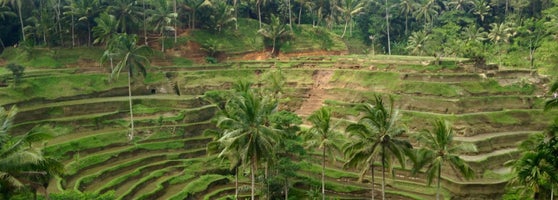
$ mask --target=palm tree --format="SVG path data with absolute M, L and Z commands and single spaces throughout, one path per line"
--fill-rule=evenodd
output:
M 500 65 L 501 63 L 501 54 L 500 45 L 498 45 L 502 42 L 507 43 L 509 39 L 512 35 L 512 29 L 509 27 L 504 23 L 496 24 L 497 23 L 494 23 L 490 24 L 491 28 L 490 32 L 488 34 L 488 39 L 490 39 L 498 49 L 499 55 L 498 54 Z
M 109 4 L 107 8 L 107 12 L 113 15 L 117 20 L 120 33 L 127 33 L 131 31 L 130 29 L 138 22 L 139 16 L 143 14 L 140 8 L 135 0 L 115 0 L 114 3 Z
M 277 40 L 287 36 L 289 33 L 288 29 L 287 29 L 285 24 L 280 21 L 279 17 L 276 16 L 272 14 L 271 19 L 271 23 L 267 26 L 259 30 L 258 33 L 262 35 L 267 38 L 271 39 L 272 41 L 272 53 L 271 51 L 272 56 L 273 56 L 277 55 L 278 51 L 276 50 L 276 46 Z
M 423 0 L 422 4 L 418 7 L 413 14 L 418 19 L 423 19 L 425 24 L 425 25 L 433 21 L 434 17 L 438 15 L 438 11 L 440 8 L 438 4 L 437 4 L 435 0 Z
M 219 140 L 224 147 L 220 155 L 227 155 L 231 152 L 238 152 L 241 161 L 246 165 L 250 165 L 251 179 L 251 199 L 255 200 L 255 175 L 259 161 L 265 160 L 272 157 L 274 146 L 280 138 L 279 130 L 275 129 L 269 125 L 269 115 L 276 112 L 277 104 L 275 100 L 255 94 L 250 88 L 244 92 L 239 92 L 231 99 L 226 103 L 224 111 L 228 114 L 217 121 L 217 127 L 222 127 L 223 135 Z
M 467 163 L 458 156 L 458 152 L 472 152 L 476 151 L 476 147 L 469 143 L 464 143 L 458 144 L 454 143 L 453 138 L 454 133 L 450 124 L 446 121 L 440 120 L 436 121 L 432 130 L 423 131 L 413 137 L 422 145 L 422 148 L 418 150 L 418 153 L 412 173 L 416 173 L 426 166 L 427 182 L 430 185 L 433 179 L 437 177 L 437 186 L 436 199 L 439 200 L 440 198 L 441 175 L 443 166 L 447 163 L 454 169 L 456 169 L 466 178 L 471 178 L 474 176 L 474 172 Z
M 146 19 L 149 23 L 154 25 L 153 28 L 156 31 L 158 31 L 161 37 L 161 51 L 164 52 L 165 50 L 165 31 L 168 30 L 176 31 L 173 26 L 170 25 L 175 21 L 177 17 L 177 13 L 172 12 L 172 8 L 170 4 L 165 0 L 155 0 L 151 2 L 154 9 L 147 10 L 145 11 L 149 17 Z
M 477 25 L 473 25 L 471 26 L 465 27 L 462 32 L 462 34 L 465 38 L 465 41 L 468 42 L 476 41 L 477 42 L 482 42 L 486 40 L 487 38 L 487 34 L 482 27 L 478 27 Z
M 364 5 L 366 4 L 360 0 L 344 0 L 341 5 L 336 6 L 336 9 L 343 14 L 343 15 L 345 22 L 344 30 L 342 35 L 340 36 L 343 38 L 346 32 L 348 25 L 351 24 L 351 29 L 350 31 L 352 35 L 352 20 L 355 15 L 359 13 L 364 9 Z
M 374 174 L 373 169 L 375 160 L 379 155 L 382 166 L 382 198 L 385 199 L 385 174 L 386 168 L 392 168 L 393 160 L 397 159 L 400 165 L 405 168 L 405 156 L 412 156 L 410 150 L 413 146 L 406 140 L 398 138 L 405 132 L 404 128 L 398 124 L 398 112 L 394 108 L 393 98 L 390 96 L 390 106 L 386 107 L 381 96 L 375 96 L 375 105 L 367 103 L 363 104 L 358 107 L 362 116 L 357 123 L 350 124 L 346 129 L 349 134 L 349 142 L 344 146 L 343 150 L 347 158 L 346 166 L 362 166 L 361 175 L 362 177 L 369 167 L 372 174 L 372 180 L 374 180 Z
M 427 52 L 427 43 L 430 39 L 430 35 L 428 34 L 423 30 L 420 31 L 414 32 L 413 32 L 409 38 L 407 49 L 410 50 L 411 54 L 419 55 L 421 56 L 425 53 Z
M 131 142 L 134 138 L 134 126 L 132 102 L 131 84 L 131 80 L 135 75 L 140 74 L 145 77 L 147 73 L 146 67 L 149 66 L 149 59 L 143 54 L 147 53 L 151 53 L 151 49 L 145 45 L 137 46 L 137 35 L 130 35 L 123 33 L 115 36 L 109 43 L 107 50 L 104 51 L 108 52 L 101 58 L 102 61 L 107 59 L 105 56 L 109 56 L 117 58 L 119 60 L 114 69 L 112 69 L 111 75 L 111 79 L 118 79 L 119 74 L 123 70 L 127 70 L 128 80 L 129 103 L 130 115 L 130 119 L 131 127 L 130 132 L 128 136 Z
M 237 21 L 236 17 L 234 17 L 234 8 L 229 5 L 225 2 L 223 2 L 219 1 L 214 3 L 214 11 L 210 18 L 215 26 L 214 28 L 219 32 L 229 24 Z
M 337 145 L 342 143 L 341 134 L 335 130 L 335 126 L 331 123 L 331 111 L 325 107 L 323 107 L 314 112 L 308 117 L 308 121 L 311 122 L 312 126 L 311 128 L 301 133 L 306 143 L 308 148 L 313 148 L 317 147 L 322 150 L 322 198 L 325 199 L 325 174 L 326 154 L 331 157 L 335 160 L 334 151 L 339 151 L 339 146 Z
M 528 190 L 533 191 L 533 199 L 544 199 L 541 195 L 549 184 L 551 189 L 553 185 L 558 183 L 558 168 L 548 161 L 556 155 L 548 154 L 547 151 L 528 151 L 523 154 L 521 158 L 514 163 L 513 168 L 516 175 L 510 182 L 515 183 L 522 185 Z M 553 190 L 550 189 L 552 194 Z
M 11 137 L 8 132 L 12 125 L 13 120 L 17 112 L 17 108 L 14 107 L 9 110 L 0 107 L 0 189 L 5 190 L 6 188 L 19 189 L 26 185 L 36 189 L 44 186 L 42 185 L 40 180 L 56 175 L 61 175 L 63 171 L 62 164 L 54 160 L 44 157 L 41 151 L 42 146 L 41 143 L 52 137 L 48 129 L 41 127 L 36 127 L 31 130 L 20 137 Z M 15 190 L 10 191 L 3 191 L 4 198 L 9 199 L 9 194 Z
M 447 4 L 452 7 L 454 8 L 452 9 L 458 10 L 465 11 L 466 6 L 471 5 L 473 5 L 473 1 L 471 0 L 452 0 Z
M 482 22 L 484 22 L 485 16 L 489 15 L 491 8 L 485 0 L 475 0 L 473 4 L 473 14 L 477 15 L 481 21 Z
M 408 31 L 408 18 L 410 14 L 412 14 L 417 6 L 417 3 L 414 1 L 416 0 L 400 0 L 402 1 L 398 4 L 401 9 L 399 13 L 405 15 L 405 35 L 407 35 Z
M 209 0 L 186 0 L 185 3 L 186 9 L 190 11 L 191 15 L 191 18 L 190 23 L 191 23 L 190 27 L 193 29 L 197 28 L 196 27 L 196 14 L 198 9 L 205 6 L 211 6 L 212 4 L 213 3 Z
M 94 20 L 97 24 L 97 26 L 93 27 L 92 32 L 93 30 L 93 36 L 95 37 L 94 44 L 98 44 L 103 43 L 106 47 L 113 36 L 116 35 L 118 28 L 118 23 L 115 17 L 105 12 L 102 12 L 99 17 L 95 18 Z
M 7 4 L 9 4 L 13 6 L 13 7 L 17 7 L 19 19 L 20 21 L 21 32 L 23 41 L 26 41 L 25 33 L 24 28 L 23 18 L 22 11 L 22 5 L 24 0 L 0 0 L 4 6 Z
M 297 1 L 299 4 L 299 8 L 298 19 L 298 23 L 300 26 L 302 15 L 302 11 L 304 7 L 306 7 L 310 9 L 311 11 L 313 4 L 314 3 L 310 0 L 294 0 Z
M 6 17 L 11 16 L 18 16 L 13 12 L 8 8 L 9 7 L 3 6 L 1 7 L 0 8 L 0 18 L 1 20 L 5 20 Z M 2 47 L 2 50 L 6 48 L 5 47 L 4 43 L 0 37 L 0 47 Z

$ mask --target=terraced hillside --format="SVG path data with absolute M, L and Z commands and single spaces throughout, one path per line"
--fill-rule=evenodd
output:
M 464 180 L 449 169 L 443 172 L 444 199 L 497 199 L 504 191 L 509 171 L 503 163 L 517 156 L 517 143 L 532 133 L 542 130 L 551 115 L 541 111 L 545 80 L 530 70 L 517 69 L 486 71 L 475 69 L 459 60 L 443 62 L 441 66 L 430 65 L 430 58 L 412 57 L 378 57 L 333 56 L 294 58 L 287 60 L 253 61 L 233 61 L 219 65 L 188 67 L 159 67 L 151 69 L 153 78 L 135 83 L 133 100 L 137 129 L 137 139 L 131 143 L 127 140 L 127 90 L 119 83 L 94 82 L 92 76 L 103 76 L 98 72 L 81 73 L 77 72 L 44 71 L 32 77 L 33 83 L 56 84 L 52 80 L 81 75 L 81 82 L 89 82 L 90 88 L 85 91 L 75 87 L 75 92 L 53 93 L 22 101 L 3 100 L 4 105 L 17 105 L 20 109 L 14 131 L 21 133 L 37 125 L 48 125 L 56 130 L 57 136 L 48 142 L 47 152 L 63 161 L 67 171 L 67 176 L 51 181 L 48 192 L 67 190 L 102 192 L 113 190 L 119 199 L 224 199 L 235 194 L 234 173 L 228 169 L 228 164 L 206 153 L 206 144 L 212 139 L 202 134 L 203 130 L 214 127 L 210 120 L 217 108 L 203 99 L 205 91 L 226 89 L 238 79 L 243 78 L 258 83 L 264 81 L 268 71 L 280 69 L 286 80 L 281 108 L 293 111 L 304 117 L 324 104 L 333 107 L 338 121 L 345 123 L 356 118 L 357 113 L 353 108 L 354 104 L 366 101 L 375 94 L 389 94 L 395 97 L 397 107 L 401 109 L 402 120 L 409 129 L 408 135 L 427 127 L 433 119 L 442 118 L 452 122 L 459 135 L 459 142 L 476 144 L 478 152 L 466 152 L 462 156 L 476 171 L 476 179 Z M 341 199 L 363 199 L 370 196 L 370 181 L 359 182 L 356 170 L 342 168 L 342 162 L 328 163 L 326 189 L 329 196 Z M 387 190 L 390 199 L 432 199 L 436 190 L 426 186 L 424 175 L 411 176 L 408 170 L 397 168 L 396 179 L 389 180 Z M 318 157 L 300 161 L 304 167 L 297 172 L 297 181 L 291 195 L 302 197 L 319 183 L 320 166 Z M 9 88 L 0 88 L 0 93 L 16 96 L 24 95 L 26 91 L 13 91 Z M 247 187 L 249 179 L 241 177 L 241 187 Z M 248 191 L 244 189 L 242 195 L 246 195 Z

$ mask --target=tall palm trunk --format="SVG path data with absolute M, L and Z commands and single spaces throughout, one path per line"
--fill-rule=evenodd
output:
M 144 43 L 146 45 L 148 45 L 147 30 L 147 24 L 146 15 L 145 13 L 146 9 L 145 0 L 142 0 L 143 12 L 144 10 L 143 17 L 143 27 Z
M 374 165 L 373 162 L 370 166 L 371 176 L 371 181 L 372 185 L 371 196 L 372 198 L 370 199 L 374 200 L 375 198 L 375 184 L 374 169 Z
M 390 31 L 389 14 L 388 2 L 389 1 L 385 0 L 386 14 L 386 24 L 387 34 L 388 50 L 388 55 L 391 55 L 391 48 L 390 35 Z
M 18 6 L 18 13 L 20 22 L 21 30 L 23 41 L 26 41 L 25 33 L 24 28 L 22 13 L 22 6 L 20 1 L 17 6 Z
M 239 166 L 235 167 L 235 199 L 238 199 L 238 192 L 239 194 L 238 187 L 238 167 Z
M 300 5 L 299 10 L 298 20 L 298 24 L 299 26 L 301 22 L 302 12 L 303 5 Z
M 255 179 L 256 163 L 256 157 L 254 156 L 252 156 L 251 171 L 251 200 L 255 200 Z
M 134 137 L 134 126 L 133 113 L 132 100 L 131 83 L 131 79 L 132 73 L 131 69 L 128 69 L 128 84 L 129 100 L 130 118 L 131 128 L 130 132 L 128 136 L 130 141 L 132 141 Z
M 385 148 L 382 144 L 382 156 L 381 160 L 382 164 L 382 200 L 385 200 Z
M 258 17 L 259 23 L 259 27 L 261 30 L 262 26 L 261 11 L 261 7 L 260 3 L 261 5 L 261 0 L 258 0 L 256 7 L 257 6 Z
M 72 43 L 72 48 L 75 47 L 75 27 L 74 16 L 72 13 L 71 18 L 71 27 Z
M 346 32 L 348 24 L 348 20 L 347 19 L 344 27 L 343 35 L 342 33 L 341 38 L 343 38 Z
M 325 150 L 326 152 L 325 146 L 322 151 L 322 156 L 323 160 L 322 161 L 322 199 L 325 200 Z
M 174 21 L 174 43 L 177 43 L 177 35 L 178 29 L 177 24 L 178 18 L 177 20 L 178 16 L 177 8 L 178 4 L 177 6 L 177 0 L 174 0 L 173 3 L 174 8 L 174 12 L 176 15 L 176 17 Z
M 442 167 L 442 163 L 441 163 L 438 171 L 437 184 L 436 199 L 436 200 L 440 200 L 440 196 L 441 176 Z

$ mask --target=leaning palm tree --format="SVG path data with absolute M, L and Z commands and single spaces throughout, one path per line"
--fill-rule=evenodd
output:
M 438 9 L 439 11 L 440 7 L 434 0 L 423 0 L 422 2 L 414 12 L 413 15 L 418 19 L 422 19 L 424 20 L 424 24 L 425 26 L 429 23 L 433 21 L 435 17 L 439 14 Z
M 411 151 L 412 146 L 408 141 L 400 138 L 405 131 L 404 127 L 398 124 L 398 112 L 394 107 L 393 97 L 389 96 L 390 103 L 387 108 L 381 96 L 375 96 L 375 100 L 374 105 L 367 103 L 357 107 L 361 112 L 362 116 L 357 123 L 349 125 L 346 130 L 350 135 L 349 143 L 344 146 L 344 151 L 348 158 L 346 166 L 357 166 L 370 167 L 373 175 L 373 163 L 376 157 L 379 157 L 382 167 L 382 198 L 385 199 L 385 174 L 386 168 L 392 169 L 394 158 L 404 169 L 406 156 L 412 156 Z M 366 168 L 361 171 L 365 172 Z
M 252 89 L 246 91 L 237 93 L 235 97 L 228 101 L 224 109 L 227 115 L 219 119 L 216 125 L 224 131 L 222 137 L 218 140 L 224 147 L 219 155 L 227 155 L 231 152 L 237 152 L 240 156 L 240 160 L 246 165 L 250 165 L 251 179 L 251 200 L 255 199 L 255 175 L 259 161 L 265 160 L 272 157 L 274 146 L 280 138 L 279 130 L 269 126 L 269 121 L 268 116 L 276 111 L 277 105 L 276 101 L 256 94 Z
M 409 15 L 413 13 L 416 8 L 417 8 L 419 4 L 414 0 L 401 0 L 401 1 L 398 5 L 400 8 L 400 14 L 405 15 L 405 35 L 407 35 L 408 31 L 408 21 Z
M 430 39 L 430 35 L 423 30 L 420 31 L 414 32 L 413 32 L 409 38 L 408 45 L 406 49 L 409 50 L 411 54 L 423 56 L 422 55 L 427 52 L 427 44 Z
M 178 17 L 177 13 L 172 11 L 172 7 L 167 0 L 155 0 L 151 2 L 154 9 L 146 10 L 146 13 L 149 17 L 146 19 L 149 23 L 154 25 L 153 30 L 159 32 L 161 39 L 161 51 L 164 52 L 165 50 L 165 31 L 169 30 L 176 31 L 172 25 L 172 22 L 176 21 L 177 17 Z
M 136 35 L 129 35 L 124 33 L 116 35 L 109 43 L 108 48 L 101 59 L 101 61 L 108 59 L 104 56 L 110 56 L 111 60 L 113 57 L 119 60 L 111 71 L 111 79 L 118 79 L 120 72 L 123 70 L 127 71 L 128 79 L 129 104 L 130 116 L 130 131 L 128 135 L 130 141 L 134 140 L 134 126 L 132 102 L 131 79 L 135 76 L 139 74 L 143 75 L 145 77 L 147 73 L 146 67 L 149 66 L 149 59 L 144 55 L 147 53 L 151 53 L 151 49 L 146 46 L 136 46 L 138 38 Z
M 413 170 L 414 174 L 418 172 L 426 166 L 427 183 L 430 185 L 433 179 L 437 177 L 437 186 L 436 199 L 439 200 L 440 198 L 441 175 L 443 166 L 449 164 L 453 169 L 457 169 L 466 178 L 471 178 L 474 176 L 474 172 L 468 164 L 457 155 L 460 152 L 472 152 L 476 151 L 476 147 L 474 145 L 466 143 L 456 144 L 453 139 L 454 132 L 450 124 L 446 121 L 440 120 L 436 121 L 432 130 L 425 130 L 414 136 L 418 142 L 422 145 L 422 148 L 418 150 L 418 153 Z
M 336 6 L 336 9 L 340 12 L 341 12 L 345 21 L 344 30 L 342 35 L 341 36 L 342 39 L 345 35 L 348 25 L 351 24 L 350 34 L 351 33 L 352 35 L 352 21 L 354 16 L 361 12 L 362 12 L 365 7 L 365 3 L 363 1 L 359 0 L 344 0 L 341 4 Z
M 334 151 L 340 151 L 338 144 L 341 144 L 343 141 L 339 132 L 335 130 L 335 126 L 332 124 L 331 117 L 331 111 L 325 107 L 323 107 L 314 112 L 308 117 L 308 121 L 311 122 L 312 126 L 310 129 L 301 132 L 306 143 L 308 148 L 313 148 L 317 147 L 322 150 L 322 190 L 322 199 L 325 199 L 325 174 L 326 154 L 335 160 Z
M 13 7 L 17 7 L 19 20 L 20 22 L 21 32 L 23 41 L 26 41 L 26 37 L 24 25 L 23 17 L 22 8 L 24 1 L 25 0 L 0 0 L 0 1 L 4 6 L 8 4 L 12 5 Z M 27 3 L 29 3 L 28 1 Z

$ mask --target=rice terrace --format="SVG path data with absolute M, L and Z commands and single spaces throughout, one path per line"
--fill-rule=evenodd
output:
M 190 200 L 241 199 L 381 199 L 416 200 L 555 199 L 558 186 L 558 16 L 558 1 L 554 0 L 263 0 L 248 1 L 230 0 L 57 0 L 0 0 L 0 193 L 0 199 L 107 199 L 186 199 Z

